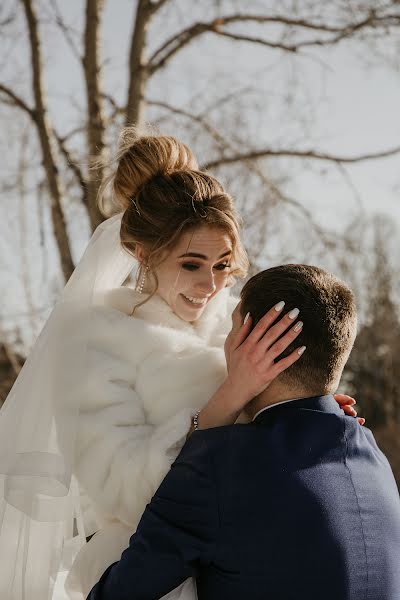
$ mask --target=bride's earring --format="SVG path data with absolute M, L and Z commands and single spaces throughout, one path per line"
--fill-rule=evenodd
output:
M 147 265 L 144 270 L 140 279 L 140 281 L 137 286 L 137 292 L 141 294 L 143 293 L 144 286 L 146 281 L 147 274 L 149 270 L 149 268 Z

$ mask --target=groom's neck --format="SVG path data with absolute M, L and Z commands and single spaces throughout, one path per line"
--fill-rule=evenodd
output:
M 247 416 L 251 419 L 253 419 L 254 415 L 262 409 L 274 404 L 287 401 L 292 399 L 303 398 L 326 394 L 326 391 L 319 391 L 298 387 L 285 385 L 275 379 L 266 390 L 252 400 L 245 409 Z

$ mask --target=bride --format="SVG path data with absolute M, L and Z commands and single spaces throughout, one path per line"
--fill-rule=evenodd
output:
M 217 179 L 198 171 L 195 159 L 187 147 L 172 137 L 139 136 L 129 127 L 122 136 L 115 172 L 102 184 L 100 199 L 107 185 L 112 184 L 114 199 L 120 211 L 97 229 L 0 413 L 0 527 L 0 596 L 6 600 L 83 600 L 107 567 L 120 558 L 145 508 L 181 448 L 191 428 L 194 415 L 207 413 L 207 426 L 221 425 L 221 408 L 207 402 L 227 376 L 223 347 L 231 325 L 230 315 L 237 301 L 228 294 L 235 277 L 246 276 L 248 261 L 239 236 L 239 224 L 233 203 Z M 194 582 L 190 579 L 167 596 L 173 600 L 196 598 Z M 136 289 L 121 284 L 138 264 Z

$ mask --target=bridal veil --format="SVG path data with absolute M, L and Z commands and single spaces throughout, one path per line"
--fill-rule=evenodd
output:
M 86 331 L 76 332 L 74 325 L 75 316 L 86 312 L 90 320 L 90 305 L 101 302 L 102 294 L 111 288 L 121 286 L 137 261 L 123 250 L 120 244 L 121 215 L 116 215 L 99 226 L 93 235 L 85 252 L 52 312 L 0 412 L 0 597 L 5 600 L 51 600 L 55 581 L 60 568 L 67 569 L 85 540 L 78 486 L 73 474 L 75 438 L 79 416 L 79 395 L 72 393 L 77 381 L 86 377 L 87 346 Z

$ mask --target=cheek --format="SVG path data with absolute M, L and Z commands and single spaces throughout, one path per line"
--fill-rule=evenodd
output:
M 194 277 L 193 273 L 180 267 L 174 270 L 173 278 L 170 283 L 173 293 L 179 293 L 186 290 L 191 288 L 191 284 L 195 277 Z
M 178 268 L 174 265 L 163 264 L 158 270 L 157 273 L 159 286 L 158 287 L 160 293 L 165 297 L 169 298 L 176 293 L 178 286 L 182 283 L 183 275 L 181 267 Z

